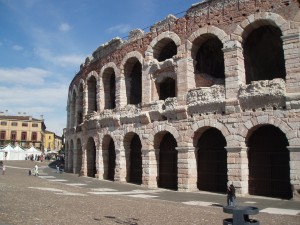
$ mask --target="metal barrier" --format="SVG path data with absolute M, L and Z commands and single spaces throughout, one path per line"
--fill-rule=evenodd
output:
M 237 207 L 229 206 L 224 206 L 223 208 L 223 212 L 226 213 L 231 214 L 234 216 L 232 218 L 224 219 L 223 221 L 223 225 L 258 225 L 260 224 L 259 221 L 252 219 L 249 218 L 249 215 L 255 215 L 259 213 L 259 209 L 257 207 L 249 206 L 235 206 Z

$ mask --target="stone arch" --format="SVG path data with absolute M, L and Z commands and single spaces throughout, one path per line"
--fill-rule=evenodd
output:
M 85 83 L 83 79 L 81 79 L 78 84 L 78 92 L 76 104 L 77 111 L 76 109 L 77 125 L 78 125 L 83 123 L 84 109 L 84 101 L 85 95 L 84 97 L 85 89 Z
M 128 132 L 130 133 L 125 134 L 123 143 L 124 143 L 125 154 L 126 162 L 126 171 L 127 169 L 126 179 L 128 182 L 138 184 L 142 184 L 142 175 L 143 171 L 142 166 L 142 150 L 141 152 L 142 146 L 141 139 L 139 135 L 133 132 Z
M 110 68 L 114 70 L 116 77 L 119 77 L 120 75 L 121 74 L 119 69 L 114 62 L 110 62 L 108 63 L 103 66 L 102 67 L 100 71 L 100 78 L 104 79 L 103 78 L 103 75 L 106 69 Z
M 171 31 L 167 31 L 160 34 L 155 38 L 152 40 L 148 47 L 146 51 L 146 55 L 148 56 L 148 59 L 153 60 L 155 57 L 155 47 L 158 43 L 164 39 L 168 39 L 173 41 L 177 47 L 177 55 L 179 55 L 180 51 L 181 40 L 179 36 L 175 33 Z
M 247 142 L 249 167 L 249 179 L 248 184 L 249 190 L 249 194 L 288 199 L 292 198 L 292 188 L 290 180 L 290 156 L 288 148 L 288 140 L 284 132 L 276 126 L 269 124 L 260 124 L 250 128 Z
M 103 167 L 103 178 L 109 180 L 114 181 L 115 179 L 116 158 L 116 153 L 115 144 L 116 142 L 111 135 L 107 134 L 103 136 L 102 143 L 102 147 Z
M 88 113 L 96 112 L 98 108 L 98 100 L 97 95 L 98 97 L 98 92 L 97 87 L 99 83 L 98 80 L 98 75 L 95 71 L 91 71 L 88 75 L 86 79 L 87 91 L 87 108 Z
M 225 64 L 223 48 L 227 40 L 229 40 L 229 36 L 222 30 L 214 26 L 207 26 L 197 30 L 188 38 L 187 43 L 187 56 L 193 59 L 193 64 L 189 64 L 189 70 L 194 72 L 194 87 L 209 87 L 215 84 L 225 83 Z
M 117 73 L 118 69 L 114 63 L 111 62 L 102 67 L 100 74 L 100 78 L 102 79 L 101 93 L 102 104 L 100 105 L 103 105 L 104 109 L 114 109 L 116 106 L 116 101 L 117 77 L 119 73 Z
M 73 174 L 74 160 L 74 143 L 72 138 L 70 141 L 70 148 L 68 154 L 69 161 L 68 166 L 68 171 L 71 171 Z
M 121 76 L 124 76 L 125 82 L 125 87 L 127 102 L 127 104 L 137 104 L 141 103 L 142 99 L 142 65 L 143 60 L 142 55 L 138 52 L 134 51 L 127 54 L 123 60 L 121 65 L 121 69 L 122 73 Z
M 79 138 L 77 138 L 76 143 L 76 148 L 75 163 L 75 167 L 74 172 L 77 174 L 81 174 L 82 162 L 82 158 L 83 152 L 81 139 Z
M 157 184 L 158 187 L 163 188 L 174 190 L 178 190 L 178 153 L 177 149 L 178 143 L 175 138 L 170 132 L 166 131 L 161 131 L 156 133 L 154 137 L 155 152 L 158 175 Z
M 167 132 L 169 132 L 175 139 L 178 144 L 180 142 L 179 137 L 179 132 L 173 127 L 168 125 L 164 125 L 162 126 L 156 126 L 151 133 L 151 137 L 150 135 L 149 139 L 154 141 L 153 143 L 154 149 L 158 149 L 159 148 L 159 144 L 163 135 Z M 157 136 L 158 133 L 160 133 L 161 134 Z M 155 137 L 157 138 L 154 138 Z
M 197 172 L 197 186 L 199 190 L 206 191 L 226 193 L 227 185 L 227 152 L 225 148 L 227 145 L 226 139 L 220 130 L 216 128 L 208 126 L 205 126 L 195 131 L 194 139 L 194 143 L 197 143 L 196 148 L 196 152 Z
M 87 176 L 90 177 L 95 177 L 97 173 L 96 162 L 96 142 L 94 138 L 95 137 L 90 136 L 87 138 L 86 147 L 86 154 L 87 172 Z
M 259 27 L 266 25 L 271 25 L 280 28 L 281 32 L 283 33 L 289 29 L 289 26 L 287 26 L 289 22 L 287 21 L 281 16 L 275 13 L 269 12 L 260 12 L 262 13 L 258 13 L 249 16 L 238 25 L 233 33 L 234 34 L 236 34 L 231 38 L 234 40 L 240 41 L 242 44 L 247 37 L 251 32 Z

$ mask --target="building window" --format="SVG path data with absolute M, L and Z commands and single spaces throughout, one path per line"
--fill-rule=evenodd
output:
M 6 138 L 6 131 L 1 131 L 0 134 L 0 140 L 5 140 Z
M 50 141 L 51 137 L 50 135 L 48 139 L 49 139 Z
M 14 141 L 16 140 L 17 132 L 15 131 L 11 131 L 11 140 Z
M 26 141 L 27 139 L 27 132 L 22 132 L 21 135 L 21 139 L 22 141 Z
M 38 124 L 37 123 L 33 123 L 32 126 L 33 127 L 38 127 Z
M 22 123 L 22 127 L 28 127 L 28 123 Z
M 18 123 L 17 122 L 13 122 L 12 121 L 11 126 L 18 126 Z
M 6 126 L 7 124 L 7 122 L 5 121 L 1 121 L 1 125 Z
M 32 138 L 31 136 L 32 141 L 37 141 L 37 132 L 32 132 Z

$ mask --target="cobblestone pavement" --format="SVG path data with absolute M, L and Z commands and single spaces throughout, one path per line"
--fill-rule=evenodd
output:
M 40 169 L 40 177 L 28 176 L 29 169 L 34 167 L 36 162 L 27 161 L 7 161 L 6 175 L 0 175 L 0 225 L 10 225 L 17 224 L 28 225 L 35 224 L 40 225 L 87 224 L 126 224 L 134 225 L 139 224 L 164 225 L 191 224 L 216 225 L 223 224 L 223 219 L 232 217 L 231 215 L 223 213 L 224 195 L 201 193 L 188 193 L 176 192 L 159 189 L 152 190 L 136 185 L 118 183 L 77 176 L 72 174 L 57 174 L 54 169 L 48 167 L 49 162 L 37 162 Z M 260 221 L 260 224 L 284 224 L 299 225 L 300 217 L 300 202 L 258 198 L 238 198 L 239 205 L 255 205 L 260 209 L 260 213 L 250 217 Z

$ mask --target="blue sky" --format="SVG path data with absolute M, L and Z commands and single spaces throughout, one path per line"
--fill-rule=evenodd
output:
M 62 131 L 66 124 L 67 111 L 66 113 L 68 87 L 75 74 L 79 71 L 80 64 L 99 46 L 116 37 L 126 38 L 130 30 L 138 28 L 142 29 L 150 26 L 163 19 L 169 14 L 176 14 L 187 10 L 192 4 L 200 2 L 200 0 L 112 0 L 108 1 L 100 0 L 0 0 L 0 111 L 12 115 L 30 115 L 38 119 L 42 114 L 48 130 L 54 132 L 58 135 L 62 135 Z M 184 13 L 175 16 L 182 17 Z

